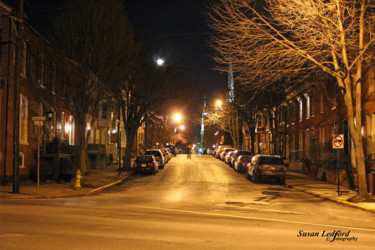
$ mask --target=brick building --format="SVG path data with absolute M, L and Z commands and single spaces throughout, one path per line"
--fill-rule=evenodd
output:
M 335 134 L 344 134 L 345 149 L 339 150 L 343 172 L 342 181 L 348 186 L 355 184 L 356 180 L 348 178 L 347 171 L 356 172 L 356 165 L 354 160 L 345 106 L 342 95 L 334 81 L 324 83 L 323 88 L 313 87 L 291 90 L 288 96 L 279 106 L 273 108 L 273 117 L 265 110 L 259 113 L 255 139 L 255 153 L 283 155 L 291 170 L 303 172 L 315 175 L 330 182 L 337 182 L 337 177 L 330 171 L 336 167 L 337 149 L 332 149 L 332 140 Z M 374 78 L 375 67 L 369 67 L 364 71 L 363 98 L 363 106 L 362 115 L 363 125 L 362 132 L 367 166 L 374 168 L 375 150 L 375 82 Z

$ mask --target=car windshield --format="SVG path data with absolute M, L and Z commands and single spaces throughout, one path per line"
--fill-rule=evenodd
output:
M 240 155 L 251 155 L 251 152 L 243 151 L 241 151 L 236 154 Z
M 146 151 L 145 155 L 150 155 L 159 156 L 160 158 L 161 155 L 159 151 Z
M 259 161 L 259 164 L 284 164 L 283 160 L 281 158 L 275 157 L 261 157 Z
M 137 161 L 153 161 L 153 160 L 152 156 L 146 155 L 142 155 L 144 156 L 138 156 L 136 160 Z
M 251 161 L 251 157 L 249 156 L 244 156 L 240 158 L 240 160 L 246 162 L 244 161 L 249 162 Z

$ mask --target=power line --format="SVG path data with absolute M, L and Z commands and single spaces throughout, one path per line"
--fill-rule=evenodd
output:
M 198 33 L 175 33 L 157 34 L 145 34 L 140 36 L 147 37 L 165 37 L 182 36 L 201 36 L 212 35 L 215 33 L 211 32 L 202 32 Z

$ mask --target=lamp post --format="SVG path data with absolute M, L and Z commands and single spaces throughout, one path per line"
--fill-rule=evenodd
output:
M 207 115 L 206 110 L 206 95 L 204 95 L 203 111 L 202 113 L 201 122 L 201 140 L 200 145 L 201 149 L 203 149 L 204 135 L 204 117 Z
M 177 133 L 178 129 L 178 124 L 181 122 L 182 118 L 181 114 L 179 113 L 175 113 L 177 114 L 174 114 L 173 118 L 176 124 L 174 128 L 174 133 L 172 139 L 173 137 L 172 142 L 174 145 L 175 143 L 175 137 Z M 184 129 L 184 125 L 180 125 L 179 129 L 180 128 L 182 130 Z

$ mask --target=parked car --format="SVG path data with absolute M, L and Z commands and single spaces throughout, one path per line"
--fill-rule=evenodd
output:
M 234 149 L 233 151 L 229 151 L 225 156 L 225 160 L 224 158 L 225 163 L 229 164 L 230 162 L 230 160 L 232 156 L 235 151 Z
M 247 172 L 247 166 L 251 161 L 251 156 L 249 155 L 240 155 L 234 163 L 233 166 L 234 170 L 238 172 L 245 172 L 245 169 Z
M 228 152 L 236 150 L 232 148 L 225 148 L 224 151 L 223 150 L 220 154 L 220 158 L 223 162 L 225 159 L 225 157 Z
M 134 169 L 135 173 L 153 173 L 155 176 L 158 171 L 158 163 L 154 156 L 152 155 L 141 155 L 137 157 L 134 163 Z
M 165 160 L 165 164 L 168 163 L 168 162 L 170 159 L 168 155 L 167 150 L 163 148 L 160 148 L 161 151 L 163 155 Z
M 163 152 L 159 149 L 147 149 L 144 155 L 153 155 L 158 163 L 158 167 L 161 169 L 163 169 L 166 163 L 166 161 Z
M 286 168 L 282 158 L 277 155 L 262 155 L 258 154 L 253 157 L 251 161 L 248 165 L 248 169 L 247 176 L 250 179 L 255 183 L 261 180 L 268 180 L 277 181 L 284 185 L 286 177 Z
M 246 155 L 251 156 L 251 152 L 250 151 L 236 150 L 231 156 L 230 162 L 229 165 L 233 167 L 234 167 L 234 163 L 237 159 L 238 157 L 242 155 Z
M 232 146 L 230 145 L 219 145 L 216 150 L 214 156 L 214 157 L 219 158 L 220 158 L 220 154 L 223 150 L 224 151 L 225 148 L 232 148 Z
M 169 161 L 172 157 L 172 155 L 169 150 L 168 148 L 162 148 L 162 152 L 163 150 L 165 157 L 166 155 L 167 161 L 168 163 Z

